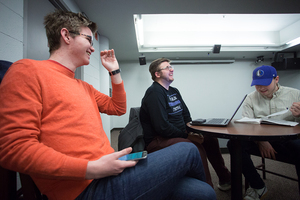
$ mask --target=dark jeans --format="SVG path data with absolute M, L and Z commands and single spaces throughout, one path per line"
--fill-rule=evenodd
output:
M 125 169 L 121 174 L 100 179 L 95 180 L 75 199 L 78 200 L 89 199 L 96 200 L 133 200 L 137 199 L 150 200 L 170 199 L 174 200 L 178 199 L 205 200 L 215 200 L 216 196 L 215 192 L 210 185 L 204 182 L 205 180 L 205 176 L 200 155 L 196 147 L 190 143 L 181 142 L 153 153 L 150 153 L 146 159 L 139 161 L 135 167 Z
M 231 177 L 231 175 L 229 171 L 226 167 L 222 156 L 220 151 L 218 139 L 214 137 L 210 137 L 204 136 L 204 140 L 203 143 L 198 142 L 198 140 L 191 140 L 183 138 L 163 138 L 159 136 L 154 138 L 152 142 L 145 149 L 149 152 L 153 152 L 179 142 L 190 142 L 194 143 L 197 147 L 202 159 L 203 166 L 205 171 L 206 178 L 206 182 L 212 186 L 213 188 L 213 185 L 210 174 L 207 159 L 207 157 L 217 174 L 220 182 L 229 182 Z
M 224 183 L 229 182 L 231 179 L 231 174 L 226 166 L 220 150 L 219 143 L 218 139 L 214 137 L 210 137 L 205 135 L 204 137 L 204 141 L 202 144 L 206 152 L 207 157 L 209 161 L 214 169 L 219 179 L 219 182 Z
M 256 169 L 251 159 L 251 158 L 250 154 L 259 155 L 260 155 L 260 152 L 258 147 L 256 143 L 252 141 L 241 141 L 242 151 L 242 172 L 244 176 L 248 181 L 250 186 L 253 188 L 258 189 L 262 188 L 266 185 L 265 184 Z M 290 160 L 291 161 L 295 162 L 296 171 L 299 179 L 300 167 L 300 141 L 298 138 L 297 140 L 277 141 L 269 141 L 272 146 L 275 150 L 277 152 L 276 157 L 284 157 Z M 233 150 L 231 140 L 230 139 L 227 144 L 230 154 Z M 300 192 L 299 182 L 298 180 L 298 186 Z

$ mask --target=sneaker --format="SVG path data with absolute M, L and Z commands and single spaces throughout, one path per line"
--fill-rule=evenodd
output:
M 219 182 L 219 183 L 217 187 L 222 191 L 227 191 L 231 189 L 231 182 Z
M 260 189 L 256 189 L 249 187 L 246 192 L 244 199 L 245 200 L 260 200 L 264 199 L 267 195 L 267 191 L 268 192 L 266 185 L 264 188 Z

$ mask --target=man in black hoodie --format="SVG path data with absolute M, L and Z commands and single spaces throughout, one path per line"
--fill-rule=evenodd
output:
M 140 111 L 140 118 L 143 129 L 145 143 L 147 152 L 153 152 L 179 142 L 192 142 L 197 146 L 201 156 L 206 176 L 206 182 L 213 187 L 207 161 L 208 158 L 216 172 L 219 178 L 218 188 L 224 191 L 229 190 L 231 186 L 230 172 L 226 167 L 222 156 L 219 147 L 218 139 L 216 138 L 204 136 L 204 138 L 198 134 L 188 133 L 186 129 L 186 124 L 192 120 L 188 109 L 182 98 L 178 89 L 170 86 L 170 85 L 174 80 L 173 75 L 174 71 L 174 67 L 170 64 L 170 60 L 166 58 L 159 58 L 152 62 L 149 67 L 149 71 L 152 77 L 153 83 L 147 90 L 142 100 L 142 103 Z

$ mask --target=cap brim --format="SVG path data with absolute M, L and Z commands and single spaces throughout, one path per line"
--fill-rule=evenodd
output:
M 257 79 L 252 81 L 251 86 L 256 85 L 258 85 L 267 86 L 271 84 L 273 78 L 269 78 L 267 79 Z

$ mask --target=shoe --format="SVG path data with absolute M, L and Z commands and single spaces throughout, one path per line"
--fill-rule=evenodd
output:
M 230 181 L 228 182 L 219 182 L 218 186 L 217 187 L 222 191 L 227 191 L 231 189 L 231 182 Z
M 264 199 L 267 195 L 267 191 L 268 192 L 266 185 L 264 188 L 260 189 L 256 189 L 249 187 L 246 192 L 244 199 L 245 200 L 260 200 Z

